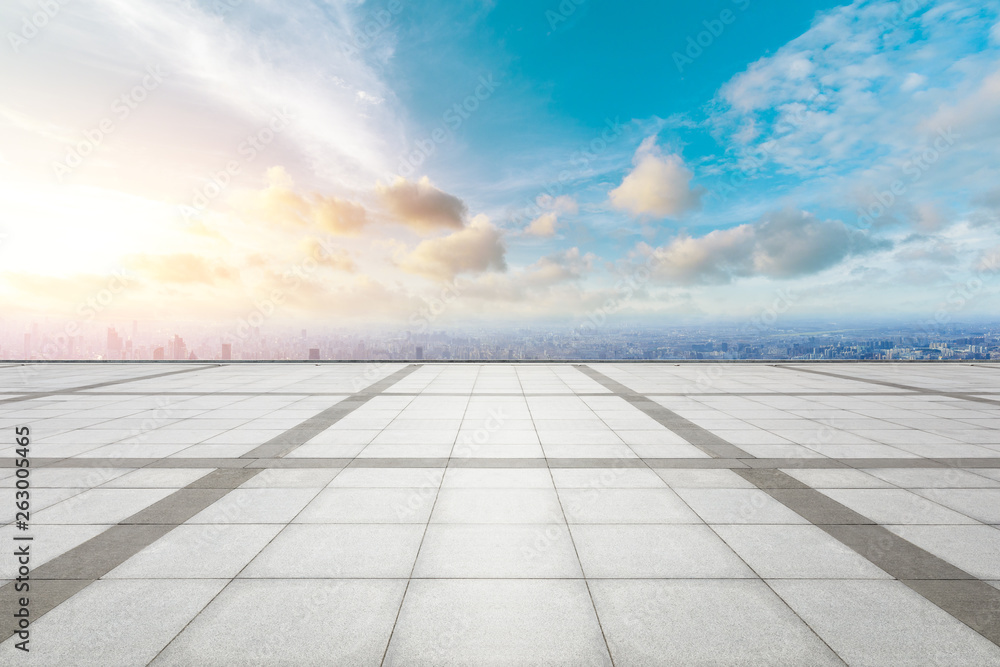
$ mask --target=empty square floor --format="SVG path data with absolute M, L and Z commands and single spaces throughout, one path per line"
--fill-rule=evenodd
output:
M 498 363 L 198 363 L 177 364 L 62 363 L 0 366 L 0 497 L 5 505 L 0 563 L 0 664 L 57 665 L 1000 665 L 1000 366 L 988 364 L 820 363 Z M 27 517 L 13 516 L 19 501 L 28 500 Z

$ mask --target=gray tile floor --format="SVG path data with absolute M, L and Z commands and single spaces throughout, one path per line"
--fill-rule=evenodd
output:
M 12 538 L 25 535 L 4 518 L 0 564 L 0 663 L 51 665 L 824 665 L 1000 665 L 1000 366 L 946 364 L 198 364 L 56 364 L 0 368 L 0 496 L 15 500 L 14 427 L 31 428 L 31 653 L 15 650 Z

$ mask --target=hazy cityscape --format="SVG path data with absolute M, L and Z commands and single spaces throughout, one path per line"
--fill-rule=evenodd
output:
M 718 324 L 695 326 L 610 325 L 603 327 L 579 326 L 575 327 L 457 328 L 421 333 L 392 329 L 363 331 L 336 329 L 248 328 L 244 336 L 235 336 L 218 327 L 133 321 L 70 336 L 64 328 L 34 323 L 26 326 L 8 325 L 0 330 L 0 358 L 7 360 L 90 360 L 127 361 L 211 360 L 234 361 L 438 360 L 461 361 L 573 359 L 610 360 L 1000 360 L 1000 327 L 986 324 L 951 324 L 945 327 L 839 325 L 832 323 L 803 323 L 780 328 Z

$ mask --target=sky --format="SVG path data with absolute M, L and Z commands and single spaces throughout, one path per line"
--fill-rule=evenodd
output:
M 746 320 L 777 310 L 786 317 L 883 318 L 916 323 L 996 316 L 1000 294 L 1000 2 L 926 0 L 835 2 L 736 0 L 613 3 L 605 0 L 493 1 L 9 0 L 0 14 L 0 317 L 68 321 L 177 320 L 227 324 L 253 316 L 268 323 L 439 328 L 460 324 L 527 325 L 611 320 L 667 324 Z

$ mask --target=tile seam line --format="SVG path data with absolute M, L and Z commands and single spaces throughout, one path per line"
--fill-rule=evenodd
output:
M 979 584 L 993 591 L 993 597 L 1000 600 L 1000 592 L 993 588 L 986 582 L 889 530 L 885 526 L 853 510 L 816 489 L 805 485 L 797 489 L 820 497 L 831 506 L 857 514 L 871 523 L 865 524 L 835 523 L 822 524 L 816 523 L 796 510 L 796 503 L 786 496 L 771 492 L 785 490 L 778 487 L 762 486 L 752 479 L 746 479 L 767 495 L 801 516 L 813 526 L 818 528 L 876 567 L 881 569 L 891 576 L 893 581 L 898 581 L 953 618 L 995 645 L 1000 646 L 997 639 L 989 637 L 944 606 L 921 591 L 909 585 L 906 581 L 961 581 Z M 909 545 L 912 552 L 930 560 L 942 563 L 955 572 L 958 576 L 944 579 L 929 577 L 898 577 L 849 543 L 838 532 L 827 529 L 834 526 L 842 526 L 862 528 Z M 784 476 L 794 483 L 803 484 L 780 470 L 775 470 L 778 476 Z
M 414 557 L 414 561 L 407 578 L 393 622 L 389 632 L 379 665 L 382 667 L 385 663 L 407 595 L 410 585 L 413 580 L 416 567 L 438 501 L 454 450 L 459 436 L 457 432 L 440 478 L 437 490 L 425 523 L 423 532 Z M 462 422 L 466 419 L 472 400 L 472 394 L 470 393 L 463 413 Z M 482 371 L 482 366 L 479 366 L 473 384 L 473 388 Z M 393 421 L 400 417 L 396 416 Z
M 972 580 L 990 589 L 994 592 L 988 594 L 996 598 L 1000 598 L 1000 591 L 993 589 L 990 585 L 942 559 L 902 538 L 876 522 L 872 521 L 869 517 L 865 517 L 819 491 L 806 485 L 780 470 L 776 469 L 774 476 L 780 478 L 784 477 L 794 485 L 799 485 L 800 490 L 810 491 L 812 495 L 821 497 L 826 503 L 840 511 L 847 511 L 858 515 L 871 522 L 870 526 L 873 530 L 888 534 L 892 536 L 890 539 L 898 539 L 913 547 L 913 552 L 933 560 L 942 562 L 949 566 L 955 571 L 965 575 L 969 579 L 962 579 L 966 581 Z M 754 475 L 750 474 L 746 476 L 742 475 L 737 469 L 733 471 L 754 485 L 757 489 L 762 491 L 772 498 L 777 501 L 803 518 L 811 525 L 816 526 L 845 546 L 849 548 L 863 558 L 877 567 L 882 567 L 863 553 L 859 551 L 845 540 L 840 534 L 826 530 L 822 524 L 817 524 L 796 509 L 795 505 L 787 495 L 777 494 L 773 494 L 772 491 L 780 490 L 769 486 L 765 487 Z M 903 580 L 890 574 L 894 580 L 898 581 L 947 614 L 970 629 L 994 644 L 1000 646 L 997 640 L 988 636 L 952 611 L 938 603 L 942 600 L 940 595 L 937 600 L 931 598 L 923 591 L 909 585 Z M 620 395 L 620 392 L 614 392 L 613 386 L 618 384 L 631 395 L 643 397 L 642 395 L 617 382 L 610 378 L 610 383 L 615 383 L 610 387 L 595 376 L 603 376 L 603 373 L 582 365 L 576 367 L 585 373 L 613 391 L 616 395 Z M 826 375 L 832 375 L 835 377 L 841 377 L 836 375 L 819 371 L 810 371 L 805 371 Z M 702 431 L 708 430 L 691 422 L 694 427 Z M 807 370 L 805 369 L 796 369 L 783 366 L 776 366 L 792 370 Z M 804 508 L 801 501 L 799 501 L 799 506 Z M 592 371 L 589 374 L 585 369 Z
M 421 366 L 416 364 L 408 364 L 371 384 L 360 391 L 347 395 L 327 408 L 301 422 L 290 429 L 286 430 L 238 457 L 242 459 L 259 459 L 262 452 L 276 451 L 276 455 L 272 458 L 283 459 L 296 449 L 357 410 L 388 389 L 417 370 Z M 323 426 L 318 432 L 297 443 L 282 443 L 282 439 L 291 434 L 301 433 L 305 435 L 310 429 Z M 355 404 L 345 413 L 332 418 L 323 415 L 339 413 L 338 406 L 345 404 Z
M 765 578 L 761 576 L 753 566 L 727 542 L 723 536 L 718 533 L 714 526 L 703 519 L 698 512 L 694 510 L 683 496 L 667 485 L 667 486 L 678 500 L 691 511 L 694 516 L 698 518 L 700 523 L 687 525 L 703 525 L 724 545 L 731 550 L 736 558 L 745 565 L 750 572 L 762 583 L 781 604 L 811 632 L 822 645 L 826 646 L 830 653 L 838 659 L 845 667 L 848 663 L 844 657 L 830 645 L 824 637 L 810 624 L 782 597 L 778 593 Z M 640 457 L 640 459 L 650 471 L 656 474 L 656 470 L 649 465 L 645 458 Z M 746 470 L 751 471 L 756 469 L 748 468 L 733 469 L 734 473 L 739 474 L 739 470 Z M 700 429 L 706 430 L 696 424 L 692 423 L 692 425 Z M 637 391 L 632 393 L 641 396 Z M 738 451 L 741 448 L 734 446 Z M 710 455 L 715 456 L 710 452 L 706 452 Z M 623 385 L 621 385 L 625 389 L 629 389 Z M 747 481 L 753 483 L 749 478 Z M 648 396 L 643 397 L 648 399 Z M 608 387 L 613 391 L 615 390 Z M 664 425 L 664 427 L 670 429 Z
M 289 461 L 309 461 L 311 465 L 327 468 L 344 466 L 366 468 L 420 467 L 431 468 L 457 467 L 466 468 L 497 468 L 546 467 L 545 458 L 494 457 L 451 459 L 440 457 L 355 457 L 290 458 L 266 457 L 250 459 L 234 458 L 225 459 L 205 458 L 132 458 L 124 459 L 102 458 L 56 457 L 49 459 L 35 459 L 32 467 L 38 469 L 90 469 L 104 467 L 117 467 L 131 469 L 189 468 L 200 469 L 228 468 L 232 469 L 251 468 L 296 468 L 309 467 L 288 465 Z M 705 457 L 699 458 L 637 457 L 635 467 L 675 469 L 782 469 L 791 468 L 816 469 L 851 469 L 866 470 L 871 468 L 908 469 L 916 468 L 927 469 L 993 469 L 1000 468 L 1000 457 L 951 458 L 904 457 L 892 458 L 831 458 L 827 457 L 734 459 Z M 546 465 L 560 468 L 602 468 L 615 459 L 596 457 L 550 457 Z M 0 459 L 0 471 L 15 468 L 12 458 Z M 754 465 L 715 465 L 711 462 L 734 462 L 753 461 Z M 221 465 L 222 461 L 236 463 L 240 465 Z M 191 465 L 204 460 L 204 465 Z
M 161 504 L 169 504 L 169 500 L 180 497 L 181 492 L 191 489 L 204 488 L 195 486 L 219 471 L 214 471 L 202 477 L 121 520 L 95 536 L 53 558 L 39 566 L 32 572 L 34 582 L 46 582 L 83 581 L 87 583 L 58 600 L 47 609 L 34 617 L 32 623 L 43 617 L 84 590 L 130 558 L 182 525 L 186 520 L 162 523 L 129 523 L 136 517 Z M 93 550 L 111 533 L 122 532 L 125 526 L 146 526 L 150 528 L 149 535 L 141 533 L 132 539 L 132 546 L 139 544 L 138 549 L 118 560 L 112 558 L 112 564 L 96 578 L 83 577 L 76 579 L 72 578 L 50 579 L 44 577 L 46 567 L 54 568 L 62 564 L 57 562 L 65 557 L 71 564 L 74 558 L 85 559 L 89 551 Z M 243 480 L 233 487 L 219 487 L 218 491 L 225 489 L 226 493 L 200 507 L 199 511 L 222 499 L 231 491 L 247 480 Z M 14 580 L 0 588 L 3 597 L 14 594 Z M 0 642 L 6 641 L 16 633 L 16 629 L 12 628 L 0 631 Z M 165 528 L 161 534 L 153 536 L 152 527 Z M 248 480 L 261 471 L 239 469 L 249 473 Z M 37 571 L 43 569 L 43 576 L 39 579 Z M 112 555 L 120 554 L 122 551 L 111 551 Z M 179 512 L 175 519 L 181 518 Z M 46 587 L 52 584 L 41 584 Z M 140 532 L 137 528 L 134 532 Z
M 841 379 L 894 388 L 912 392 L 918 395 L 940 396 L 949 398 L 993 405 L 1000 405 L 1000 400 L 983 398 L 974 392 L 953 392 L 941 391 L 927 388 L 888 382 L 882 380 L 863 378 L 825 371 L 804 368 L 793 365 L 781 364 L 773 364 L 772 367 L 782 369 L 831 377 Z
M 149 506 L 133 514 L 112 526 L 105 531 L 55 558 L 38 567 L 40 568 L 44 567 L 50 563 L 92 542 L 125 525 L 136 525 L 128 523 L 130 520 L 157 505 L 163 503 L 167 503 L 170 499 L 179 497 L 181 492 L 190 488 L 200 488 L 192 486 L 203 482 L 205 478 L 203 477 L 155 502 Z M 362 392 L 356 392 L 355 395 L 359 394 L 370 393 L 369 399 L 381 393 L 382 389 L 375 392 L 371 392 L 372 387 L 377 386 L 396 376 L 402 371 L 409 371 L 402 375 L 400 379 L 407 376 L 420 366 L 415 364 L 410 364 L 365 388 Z M 230 492 L 261 472 L 264 468 L 256 468 L 240 467 L 231 470 L 240 470 L 250 474 L 247 477 L 235 485 L 230 487 L 226 487 L 226 493 L 208 503 L 197 511 L 201 511 L 226 497 Z M 59 600 L 44 612 L 35 618 L 40 618 L 60 605 L 67 601 L 78 593 L 86 589 L 100 578 L 92 580 L 83 580 L 88 582 L 82 587 L 76 590 L 68 596 Z M 160 539 L 185 522 L 186 520 L 175 523 L 160 524 L 170 527 L 164 533 L 156 537 L 151 541 L 141 547 L 139 551 Z M 166 375 L 172 375 L 180 373 L 192 372 L 209 368 L 214 368 L 222 366 L 220 363 L 215 365 L 203 366 L 196 368 L 192 368 L 160 374 L 156 377 L 162 377 Z M 103 576 L 132 556 L 127 556 L 100 576 Z M 5 641 L 15 633 L 13 632 L 9 635 L 4 631 L 0 635 L 0 641 Z M 9 594 L 13 594 L 13 586 L 14 582 L 11 582 L 0 589 L 0 591 L 6 590 L 8 586 L 12 588 Z M 204 477 L 210 477 L 221 469 L 217 469 Z M 395 384 L 398 380 L 386 384 L 386 387 L 390 387 Z M 292 431 L 300 427 L 301 424 L 288 430 Z M 132 380 L 124 380 L 123 382 L 134 381 Z M 144 378 L 135 378 L 134 380 L 138 380 Z M 85 550 L 80 552 L 85 554 Z M 148 378 L 152 376 L 145 376 Z
M 325 490 L 329 488 L 330 484 L 346 470 L 357 456 L 357 455 L 348 462 L 344 464 L 335 474 L 327 485 L 319 487 L 316 494 L 300 509 L 293 518 L 286 522 L 271 524 L 272 525 L 280 525 L 282 526 L 260 550 L 224 585 L 220 591 L 189 620 L 182 629 L 175 634 L 157 653 L 157 654 L 149 664 L 155 662 L 163 652 L 167 650 L 168 648 L 208 607 L 216 599 L 236 581 L 241 578 L 239 577 L 261 553 L 278 539 L 288 528 L 294 524 L 295 519 L 302 514 L 306 507 L 314 501 Z M 397 372 L 391 374 L 371 385 L 368 389 L 383 381 L 396 375 Z M 316 578 L 319 579 L 325 579 L 331 581 L 341 581 L 345 578 L 327 577 L 329 578 Z M 346 398 L 352 396 L 352 394 L 345 394 Z M 258 469 L 261 471 L 267 469 L 262 467 Z M 371 396 L 373 397 L 380 394 L 376 393 Z M 341 401 L 330 407 L 333 407 L 343 401 Z M 357 525 L 355 524 L 341 524 L 344 525 Z M 278 459 L 282 459 L 284 455 Z M 258 461 L 261 459 L 255 459 Z M 279 467 L 278 469 L 283 469 Z
M 319 486 L 315 495 L 303 505 L 296 515 L 286 522 L 278 522 L 264 525 L 280 525 L 281 527 L 222 587 L 207 603 L 198 610 L 170 640 L 163 645 L 154 657 L 148 664 L 152 665 L 204 612 L 207 608 L 238 580 L 242 581 L 240 576 L 260 554 L 278 539 L 294 522 L 297 517 L 346 469 L 345 465 L 338 470 L 328 484 Z M 267 468 L 259 468 L 258 472 L 263 472 Z M 330 577 L 329 580 L 334 581 L 339 579 Z
M 0 400 L 0 405 L 54 396 L 74 394 L 92 389 L 152 379 L 222 367 L 222 364 L 211 364 L 196 367 L 137 377 L 115 380 L 87 385 L 25 395 Z
M 560 509 L 565 528 L 570 540 L 584 584 L 588 594 L 602 638 L 611 666 L 615 667 L 615 660 L 605 631 L 600 616 L 587 575 L 582 562 L 572 529 L 569 523 L 558 487 L 555 482 L 554 475 L 544 448 L 541 443 L 545 464 L 545 468 L 553 485 L 553 491 Z M 529 405 L 529 414 L 533 428 L 537 435 L 537 427 Z M 580 366 L 572 367 L 583 375 L 587 376 Z M 518 381 L 523 390 L 523 384 L 518 374 Z M 631 450 L 631 446 L 625 445 L 627 447 Z M 593 408 L 588 406 L 593 413 Z
M 662 426 L 712 458 L 740 458 L 753 459 L 757 458 L 739 447 L 730 443 L 720 436 L 683 417 L 677 413 L 664 406 L 657 404 L 662 409 L 678 421 L 678 425 L 686 427 L 698 433 L 703 433 L 733 449 L 739 455 L 734 457 L 724 457 L 708 445 L 702 445 L 690 442 L 674 429 L 661 421 L 641 407 L 629 401 L 634 408 L 653 419 Z M 649 397 L 634 390 L 589 366 L 581 364 L 574 367 L 609 390 L 612 395 L 620 397 L 627 401 L 629 397 L 655 403 Z

